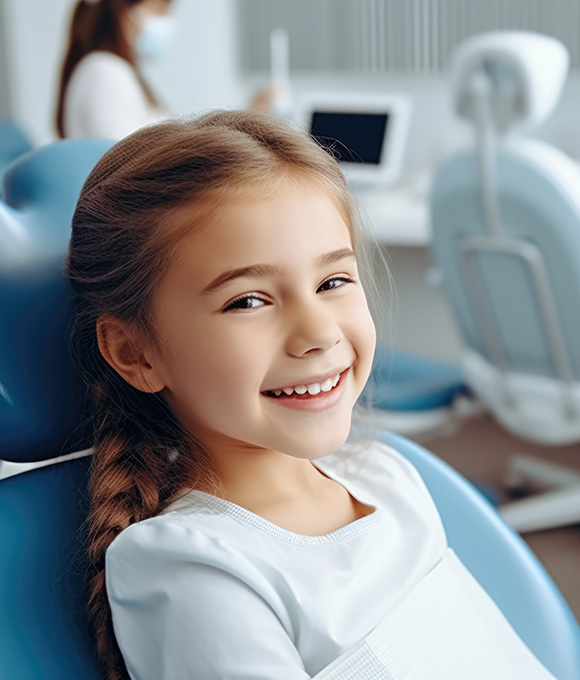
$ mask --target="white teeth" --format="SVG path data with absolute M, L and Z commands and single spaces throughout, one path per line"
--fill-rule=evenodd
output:
M 334 379 L 330 378 L 321 383 L 320 388 L 321 386 L 321 391 L 326 392 L 330 391 L 333 387 L 333 380 Z
M 311 395 L 316 395 L 321 392 L 329 392 L 337 385 L 340 379 L 340 373 L 335 376 L 327 379 L 321 383 L 315 383 L 308 385 L 300 385 L 292 387 L 286 387 L 279 390 L 274 390 L 273 393 L 277 397 L 282 395 L 283 393 L 290 397 L 295 391 L 299 396 L 308 393 Z

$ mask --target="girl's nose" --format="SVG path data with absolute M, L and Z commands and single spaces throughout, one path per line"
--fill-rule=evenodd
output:
M 326 351 L 340 342 L 342 335 L 340 327 L 336 319 L 324 305 L 314 304 L 297 306 L 291 311 L 292 317 L 289 321 L 289 328 L 286 347 L 287 353 L 297 358 L 316 351 Z

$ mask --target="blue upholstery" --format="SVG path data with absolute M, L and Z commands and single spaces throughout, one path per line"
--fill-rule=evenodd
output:
M 461 367 L 453 363 L 429 359 L 397 350 L 390 351 L 383 347 L 378 347 L 372 369 L 372 380 L 363 393 L 362 403 L 369 402 L 373 407 L 393 411 L 423 411 L 431 409 L 445 408 L 451 406 L 459 394 L 468 394 Z
M 65 332 L 68 319 L 69 284 L 62 275 L 61 268 L 69 239 L 71 219 L 79 192 L 90 170 L 112 143 L 104 140 L 70 140 L 35 150 L 15 161 L 4 174 L 4 194 L 6 203 L 0 202 L 0 459 L 23 461 L 47 459 L 82 447 L 82 434 L 75 429 L 81 418 L 84 391 L 70 361 Z
M 16 123 L 9 119 L 0 119 L 0 177 L 5 168 L 15 159 L 32 149 L 32 144 L 23 131 Z
M 0 678 L 17 680 L 96 680 L 101 677 L 93 643 L 87 632 L 84 589 L 84 551 L 82 524 L 86 517 L 86 484 L 90 458 L 82 458 L 37 469 L 0 481 L 0 535 L 2 539 L 0 568 Z

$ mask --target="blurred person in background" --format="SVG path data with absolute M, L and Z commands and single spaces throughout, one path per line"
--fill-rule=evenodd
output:
M 60 138 L 77 137 L 90 137 L 120 139 L 141 127 L 168 117 L 172 114 L 161 104 L 139 70 L 140 62 L 160 59 L 167 53 L 173 41 L 175 25 L 171 11 L 171 0 L 80 0 L 73 10 L 68 45 L 61 73 L 57 103 L 56 126 Z M 270 111 L 279 93 L 277 86 L 269 85 L 256 94 L 252 100 L 250 107 Z
M 57 104 L 56 127 L 60 137 L 99 137 L 119 139 L 139 128 L 167 117 L 169 113 L 161 104 L 141 74 L 138 66 L 141 61 L 161 58 L 171 45 L 174 29 L 173 18 L 170 13 L 171 0 L 79 0 L 73 11 L 68 46 L 61 73 Z

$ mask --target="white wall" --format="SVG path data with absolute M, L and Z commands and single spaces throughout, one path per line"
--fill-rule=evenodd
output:
M 8 62 L 10 77 L 11 112 L 37 144 L 44 142 L 52 137 L 52 119 L 54 107 L 54 100 L 62 47 L 66 30 L 70 0 L 3 0 L 7 32 Z
M 3 4 L 3 0 L 0 0 L 0 117 L 11 117 L 11 111 L 10 84 L 8 62 L 8 49 L 6 41 L 7 30 L 5 18 L 5 13 Z
M 232 106 L 245 103 L 243 92 L 237 85 L 235 52 L 233 0 L 174 0 L 177 29 L 176 43 L 172 52 L 160 65 L 147 70 L 152 86 L 172 111 L 181 113 L 218 106 Z M 0 0 L 3 6 L 7 41 L 6 50 L 8 56 L 10 111 L 38 144 L 54 139 L 53 121 L 57 83 L 66 42 L 70 15 L 76 0 Z
M 216 107 L 228 107 L 246 104 L 246 99 L 238 78 L 235 15 L 235 0 L 174 0 L 174 13 L 178 22 L 176 43 L 170 54 L 159 65 L 147 68 L 146 73 L 155 90 L 174 113 L 188 113 Z

